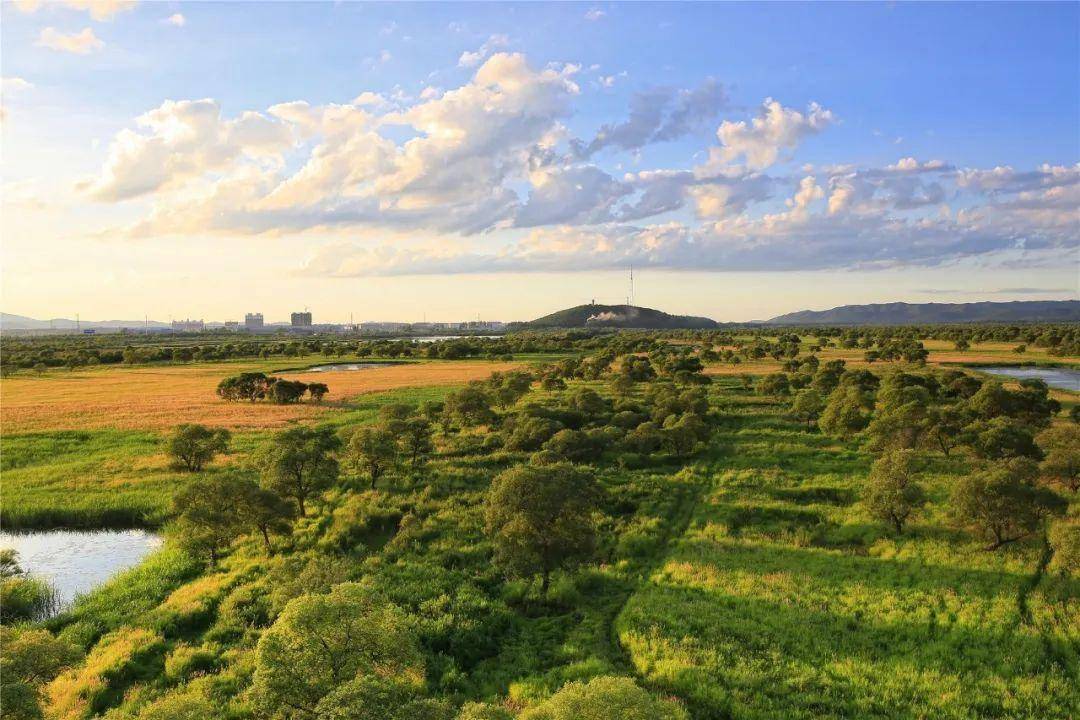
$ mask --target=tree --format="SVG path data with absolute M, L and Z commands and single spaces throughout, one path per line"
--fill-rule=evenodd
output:
M 269 716 L 300 720 L 333 717 L 320 706 L 323 700 L 348 684 L 378 678 L 396 678 L 405 683 L 422 683 L 424 675 L 422 656 L 404 615 L 397 607 L 379 600 L 369 591 L 355 582 L 335 585 L 328 594 L 307 594 L 291 600 L 271 627 L 262 634 L 255 651 L 255 668 L 252 690 L 259 708 Z
M 516 576 L 542 575 L 541 594 L 546 596 L 552 571 L 572 566 L 591 557 L 596 543 L 596 515 L 600 498 L 600 489 L 592 475 L 572 465 L 558 463 L 543 466 L 521 465 L 502 472 L 493 481 L 488 492 L 485 505 L 486 530 L 495 547 L 494 562 L 508 574 Z
M 273 554 L 273 548 L 270 538 L 271 534 L 289 534 L 292 529 L 292 521 L 295 516 L 296 511 L 292 504 L 273 491 L 259 486 L 253 480 L 245 479 L 239 487 L 237 509 L 239 519 L 242 524 L 258 532 L 262 538 L 267 554 Z
M 812 388 L 808 388 L 799 391 L 795 397 L 792 406 L 792 411 L 796 418 L 805 421 L 808 429 L 815 420 L 820 416 L 825 404 L 819 392 Z
M 248 372 L 223 379 L 217 387 L 217 394 L 224 399 L 232 401 L 247 400 L 254 402 L 265 397 L 270 386 L 276 382 L 276 378 L 272 378 L 261 372 Z
M 1038 460 L 1042 458 L 1042 453 L 1035 441 L 1031 430 L 1018 422 L 1007 417 L 997 417 L 990 420 L 976 421 L 964 429 L 964 438 L 978 457 L 993 460 L 1017 457 L 1024 457 Z
M 964 338 L 960 338 L 955 341 L 954 345 L 956 350 L 960 352 L 964 352 L 970 349 L 970 342 Z
M 944 456 L 948 457 L 951 451 L 961 440 L 961 432 L 967 423 L 968 419 L 960 408 L 954 405 L 931 408 L 928 418 L 927 438 L 940 448 Z
M 288 404 L 299 402 L 303 396 L 308 390 L 307 384 L 300 381 L 278 380 L 270 386 L 268 393 L 271 400 L 277 404 Z
M 2 717 L 22 720 L 37 720 L 43 717 L 40 704 L 43 685 L 57 676 L 64 668 L 72 665 L 79 660 L 80 654 L 78 648 L 54 636 L 46 630 L 6 626 L 0 626 L 0 647 L 4 647 L 0 659 L 0 696 L 3 700 Z
M 166 453 L 174 459 L 174 466 L 193 472 L 198 472 L 218 454 L 227 452 L 231 434 L 227 429 L 221 428 L 212 429 L 198 424 L 182 424 L 177 427 L 167 442 Z
M 394 434 L 398 434 L 403 431 L 406 421 L 416 415 L 417 409 L 415 405 L 404 403 L 390 403 L 379 408 L 379 424 Z
M 433 437 L 433 429 L 430 421 L 424 417 L 416 417 L 408 419 L 402 431 L 401 442 L 403 451 L 413 469 L 418 469 L 426 463 L 434 450 Z
M 665 421 L 663 429 L 664 444 L 675 456 L 682 458 L 692 454 L 698 447 L 699 442 L 705 440 L 709 434 L 709 429 L 705 422 L 696 414 L 686 412 L 679 416 L 672 415 Z
M 491 397 L 480 384 L 473 383 L 448 396 L 445 405 L 445 410 L 449 416 L 465 427 L 489 424 L 495 419 L 495 415 L 491 408 Z
M 329 428 L 315 429 L 295 426 L 275 435 L 263 451 L 262 459 L 263 485 L 285 497 L 290 497 L 296 500 L 301 518 L 306 515 L 305 503 L 309 497 L 326 489 L 337 479 L 339 471 L 338 461 L 332 456 L 342 445 L 340 438 Z
M 871 402 L 868 396 L 856 385 L 849 385 L 845 384 L 838 387 L 831 394 L 819 420 L 819 426 L 825 433 L 836 436 L 848 436 L 858 432 L 865 428 L 869 422 Z
M 328 386 L 323 383 L 309 383 L 307 386 L 307 390 L 313 402 L 317 403 L 321 403 L 326 394 L 328 394 L 329 390 Z
M 863 490 L 863 504 L 874 518 L 891 523 L 897 533 L 902 532 L 904 525 L 912 513 L 926 503 L 925 491 L 913 480 L 915 459 L 913 451 L 908 449 L 895 449 L 887 452 L 875 461 Z
M 394 434 L 387 428 L 379 426 L 370 426 L 357 429 L 352 435 L 346 448 L 346 456 L 352 465 L 369 475 L 371 483 L 371 489 L 375 489 L 378 478 L 397 461 L 398 449 Z
M 1040 468 L 1041 475 L 1044 479 L 1061 484 L 1074 492 L 1080 490 L 1080 433 L 1074 428 L 1062 425 L 1047 429 L 1037 436 L 1037 441 L 1045 456 Z
M 876 412 L 865 430 L 870 439 L 870 448 L 875 451 L 891 448 L 913 449 L 919 445 L 920 441 L 930 426 L 929 405 L 929 393 L 925 388 L 917 385 L 900 385 L 904 382 L 902 373 L 895 373 L 886 379 L 879 394 Z
M 578 681 L 567 683 L 553 696 L 534 708 L 528 710 L 519 717 L 523 720 L 688 720 L 689 716 L 685 709 L 674 701 L 655 697 L 627 677 L 601 676 L 585 682 Z
M 172 509 L 177 518 L 174 529 L 182 547 L 194 555 L 207 555 L 211 566 L 215 565 L 222 551 L 244 532 L 238 509 L 243 491 L 241 479 L 233 475 L 219 474 L 197 478 L 190 481 L 173 496 Z
M 969 528 L 989 541 L 986 549 L 992 550 L 1021 539 L 1036 531 L 1046 517 L 1062 512 L 1066 504 L 1064 500 L 1048 489 L 1035 486 L 1031 482 L 1037 472 L 1037 466 L 1030 459 L 1018 458 L 985 466 L 980 470 L 962 477 L 956 486 L 951 501 L 953 514 L 959 523 Z
M 632 431 L 626 435 L 624 442 L 626 446 L 635 452 L 642 454 L 651 454 L 659 450 L 665 441 L 665 436 L 659 425 L 652 421 L 648 421 L 640 424 Z
M 761 378 L 757 385 L 757 393 L 761 395 L 768 395 L 773 396 L 784 395 L 788 395 L 790 391 L 790 386 L 789 379 L 786 373 L 772 373 Z

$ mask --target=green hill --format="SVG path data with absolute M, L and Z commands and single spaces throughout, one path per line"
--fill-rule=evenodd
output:
M 587 327 L 608 328 L 657 329 L 699 329 L 714 328 L 719 325 L 713 320 L 702 317 L 672 315 L 658 310 L 630 305 L 610 305 L 586 304 L 553 313 L 523 324 L 527 328 L 583 328 Z

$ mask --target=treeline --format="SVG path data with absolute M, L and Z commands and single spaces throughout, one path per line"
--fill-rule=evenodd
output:
M 630 352 L 647 352 L 672 344 L 699 345 L 705 361 L 739 362 L 770 357 L 778 359 L 795 357 L 803 337 L 811 336 L 810 352 L 826 348 L 863 349 L 868 361 L 904 360 L 912 363 L 927 356 L 921 341 L 928 339 L 950 341 L 959 352 L 981 342 L 1014 343 L 1019 353 L 1028 347 L 1042 348 L 1055 357 L 1080 355 L 1080 329 L 1076 325 L 1035 324 L 1029 325 L 992 325 L 802 328 L 796 330 L 757 326 L 705 331 L 640 331 L 584 330 L 514 333 L 499 337 L 467 337 L 428 342 L 405 339 L 361 339 L 332 335 L 318 335 L 302 338 L 237 339 L 234 335 L 211 336 L 177 343 L 161 337 L 128 338 L 125 345 L 117 345 L 117 338 L 68 336 L 1 339 L 0 371 L 125 364 L 204 362 L 237 359 L 303 358 L 318 355 L 329 358 L 347 357 L 464 359 L 469 358 L 510 359 L 516 354 L 574 352 L 587 354 L 602 351 L 620 355 Z

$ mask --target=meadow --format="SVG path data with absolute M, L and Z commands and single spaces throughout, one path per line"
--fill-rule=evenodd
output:
M 485 531 L 484 502 L 493 476 L 529 461 L 531 452 L 489 442 L 495 428 L 436 433 L 433 458 L 420 474 L 394 470 L 372 489 L 350 468 L 269 556 L 256 537 L 241 538 L 215 567 L 173 544 L 88 595 L 44 627 L 85 654 L 42 688 L 46 718 L 164 719 L 260 717 L 253 688 L 259 639 L 292 599 L 356 581 L 401 608 L 424 654 L 424 691 L 446 707 L 429 718 L 509 718 L 538 707 L 567 683 L 608 675 L 629 676 L 657 698 L 671 699 L 693 720 L 791 718 L 1066 718 L 1080 716 L 1080 581 L 1046 566 L 1047 546 L 1036 536 L 992 552 L 953 521 L 947 504 L 953 486 L 974 467 L 965 453 L 921 452 L 928 504 L 899 535 L 869 515 L 859 498 L 874 457 L 860 436 L 834 438 L 791 416 L 790 399 L 758 394 L 737 375 L 775 373 L 781 362 L 707 363 L 709 439 L 687 458 L 662 451 L 638 458 L 610 448 L 588 463 L 603 491 L 594 559 L 579 568 L 556 571 L 548 594 L 529 578 L 509 578 L 491 562 L 492 541 Z M 3 525 L 7 528 L 169 526 L 171 497 L 193 477 L 171 468 L 162 441 L 172 424 L 193 420 L 233 429 L 232 449 L 202 474 L 211 477 L 245 469 L 258 448 L 283 427 L 315 425 L 345 433 L 380 421 L 382 407 L 438 401 L 496 370 L 529 367 L 536 358 L 516 357 L 514 361 L 434 361 L 352 372 L 286 373 L 281 362 L 200 363 L 180 366 L 99 368 L 3 378 Z M 246 369 L 331 385 L 331 402 L 312 404 L 225 403 L 212 394 L 218 379 Z M 566 389 L 534 387 L 503 412 L 508 418 L 528 406 L 559 409 L 585 388 L 616 404 L 645 404 L 650 382 L 616 392 L 607 378 L 568 380 Z M 1016 359 L 1007 343 L 985 343 L 961 354 L 927 340 L 929 370 L 955 362 L 990 363 Z M 866 368 L 861 351 L 825 347 L 818 356 Z M 21 399 L 10 417 L 7 399 L 34 390 L 38 403 Z M 470 702 L 485 702 L 484 714 L 456 714 Z M 1033 349 L 1024 361 L 1063 362 Z M 875 373 L 898 367 L 927 372 L 901 363 L 874 363 Z

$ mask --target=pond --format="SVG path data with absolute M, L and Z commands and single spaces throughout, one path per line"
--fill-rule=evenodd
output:
M 67 609 L 78 595 L 88 592 L 121 571 L 139 564 L 147 555 L 161 547 L 162 541 L 159 536 L 142 530 L 100 531 L 55 530 L 29 533 L 0 533 L 0 547 L 16 549 L 20 568 L 36 576 L 47 580 L 57 589 L 60 609 Z
M 326 364 L 305 368 L 303 372 L 321 372 L 344 371 L 355 371 L 383 367 L 388 367 L 396 363 L 354 363 Z
M 972 368 L 988 374 L 1017 380 L 1030 379 L 1039 379 L 1044 381 L 1049 387 L 1054 388 L 1080 392 L 1080 369 L 1067 368 L 1026 366 L 1008 367 L 979 366 Z

